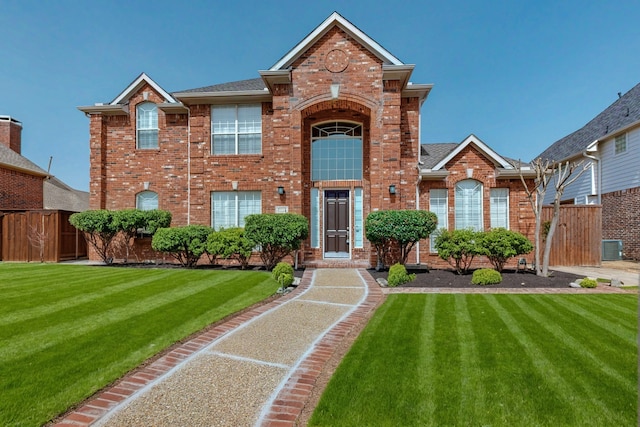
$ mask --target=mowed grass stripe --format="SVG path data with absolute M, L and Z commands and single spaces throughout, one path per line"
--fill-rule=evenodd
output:
M 81 400 L 176 341 L 229 314 L 261 300 L 274 293 L 278 286 L 266 272 L 239 272 L 167 270 L 161 273 L 171 272 L 158 282 L 138 286 L 124 298 L 122 294 L 110 295 L 130 310 L 118 318 L 102 319 L 85 333 L 70 337 L 65 329 L 60 339 L 55 330 L 51 330 L 52 336 L 48 339 L 49 345 L 37 352 L 28 351 L 13 359 L 0 363 L 0 425 L 33 426 L 41 425 L 76 402 Z M 50 320 L 66 325 L 73 322 L 77 310 L 67 310 L 50 315 Z M 98 291 L 110 283 L 96 283 L 90 274 L 91 268 L 85 267 L 87 281 L 86 292 Z M 140 276 L 158 274 L 148 270 L 117 269 L 130 271 L 132 279 L 139 280 Z M 75 317 L 76 325 L 83 329 L 86 317 Z M 11 276 L 6 270 L 0 270 L 0 281 Z M 62 270 L 50 269 L 52 278 Z M 100 303 L 111 305 L 110 298 L 104 298 Z M 146 306 L 151 300 L 153 307 Z M 110 313 L 115 313 L 113 306 Z
M 47 316 L 65 310 L 81 310 L 80 306 L 92 303 L 98 304 L 100 299 L 110 298 L 117 293 L 122 293 L 134 288 L 161 280 L 169 274 L 167 273 L 144 277 L 128 279 L 127 274 L 122 274 L 120 278 L 112 275 L 94 278 L 98 284 L 101 280 L 109 279 L 110 285 L 101 287 L 87 286 L 85 276 L 76 280 L 81 283 L 70 289 L 59 285 L 53 286 L 47 294 L 43 294 L 37 299 L 24 295 L 20 298 L 28 300 L 22 304 L 14 303 L 5 300 L 5 304 L 13 304 L 14 310 L 0 316 L 0 324 L 9 325 L 15 323 L 34 320 L 40 317 Z
M 547 354 L 556 355 L 552 358 L 562 372 L 563 377 L 574 378 L 574 382 L 580 387 L 569 399 L 583 399 L 585 406 L 592 405 L 599 408 L 598 412 L 608 415 L 613 422 L 622 422 L 615 414 L 628 409 L 629 400 L 625 397 L 633 395 L 637 387 L 637 379 L 632 381 L 635 372 L 626 372 L 626 377 L 616 370 L 616 366 L 629 367 L 630 364 L 621 363 L 619 358 L 604 357 L 600 354 L 596 354 L 598 343 L 607 342 L 605 330 L 600 336 L 593 334 L 587 343 L 587 337 L 574 338 L 571 334 L 575 330 L 573 321 L 568 322 L 560 319 L 554 319 L 553 313 L 547 313 L 546 317 L 535 309 L 534 304 L 535 298 L 511 298 L 508 302 L 512 302 L 521 309 L 522 317 L 524 324 L 528 322 L 524 315 L 528 318 L 530 322 L 538 327 L 533 329 L 539 341 L 545 341 Z M 510 312 L 515 313 L 513 306 L 509 306 Z M 628 348 L 629 353 L 633 354 L 633 348 Z
M 629 344 L 618 337 L 604 334 L 599 330 L 589 335 L 590 323 L 571 329 L 580 318 L 563 307 L 574 295 L 389 295 L 330 381 L 309 424 L 316 426 L 400 425 L 405 426 L 441 425 L 544 426 L 571 425 L 637 425 L 637 391 L 619 384 L 637 383 L 637 351 L 629 351 Z M 601 371 L 592 358 L 615 351 L 626 353 L 616 361 L 605 361 L 607 368 Z M 420 407 L 408 417 L 404 406 L 398 411 L 389 402 L 399 401 L 406 396 L 413 396 L 411 403 Z M 412 335 L 419 337 L 420 352 L 416 360 L 406 356 L 414 353 L 401 344 L 412 341 Z M 620 324 L 633 328 L 637 317 L 625 315 Z M 631 300 L 620 300 L 622 306 L 627 308 L 637 304 L 637 297 L 631 296 Z M 597 314 L 600 310 L 597 303 L 601 295 L 593 295 L 592 310 Z M 585 356 L 585 363 L 580 357 L 580 351 L 590 351 L 594 356 Z M 549 315 L 550 306 L 557 306 L 557 315 Z M 600 354 L 600 345 L 614 348 Z M 350 388 L 335 385 L 348 383 Z M 624 367 L 611 367 L 618 362 Z
M 119 299 L 114 299 L 103 305 L 93 304 L 74 314 L 73 318 L 65 322 L 57 322 L 51 318 L 40 319 L 42 324 L 51 326 L 40 327 L 35 326 L 25 331 L 16 332 L 16 328 L 6 328 L 10 335 L 0 341 L 0 363 L 16 358 L 41 351 L 63 340 L 73 339 L 104 325 L 129 317 L 133 313 L 138 315 L 199 293 L 211 285 L 211 281 L 207 277 L 202 279 L 189 281 L 188 286 L 175 287 L 170 283 L 164 283 L 161 290 L 155 285 L 155 292 L 146 296 L 140 288 L 133 294 L 126 296 L 118 295 Z M 221 285 L 233 278 L 231 277 L 217 284 Z M 156 280 L 146 284 L 152 287 Z M 123 301 L 132 301 L 127 303 Z
M 10 290 L 0 287 L 4 303 L 0 310 L 0 314 L 7 314 L 24 309 L 29 309 L 43 304 L 47 304 L 85 294 L 93 289 L 97 283 L 102 287 L 127 281 L 135 281 L 139 277 L 149 277 L 138 274 L 128 274 L 120 268 L 116 269 L 92 267 L 88 270 L 79 266 L 73 266 L 78 268 L 53 269 L 57 272 L 49 275 L 51 277 L 40 277 L 23 279 Z M 91 281 L 87 280 L 87 274 L 91 274 Z M 0 276 L 4 273 L 0 268 Z M 89 273 L 95 270 L 97 274 Z M 43 281 L 47 285 L 42 285 Z
M 94 266 L 47 264 L 28 264 L 33 271 L 29 273 L 22 264 L 2 263 L 0 267 L 0 290 L 6 298 L 23 295 L 25 284 L 29 284 L 29 296 L 33 297 L 42 293 L 49 294 L 52 287 L 73 287 L 78 284 L 88 285 L 87 274 L 90 274 L 92 278 L 98 280 L 108 277 L 121 277 L 130 276 L 125 269 L 100 266 Z M 19 275 L 15 273 L 25 271 Z
M 555 419 L 560 418 L 563 424 L 572 425 L 588 425 L 592 418 L 590 414 L 594 407 L 613 425 L 621 425 L 622 421 L 615 412 L 600 400 L 593 400 L 588 386 L 580 370 L 584 367 L 582 363 L 576 365 L 573 361 L 581 359 L 581 355 L 570 354 L 564 347 L 564 343 L 545 333 L 541 325 L 531 320 L 530 316 L 518 309 L 513 300 L 518 299 L 535 298 L 535 295 L 522 296 L 504 295 L 487 295 L 487 301 L 494 308 L 509 330 L 524 348 L 528 357 L 525 363 L 530 363 L 537 371 L 540 381 L 538 387 L 542 395 L 549 394 L 554 399 L 548 399 L 547 403 L 539 408 L 539 419 L 545 424 L 549 424 L 548 415 L 553 414 Z M 579 402 L 580 406 L 589 410 L 579 413 L 573 411 L 574 406 Z M 553 322 L 553 319 L 547 319 L 546 322 Z
M 617 295 L 603 295 L 603 298 L 596 300 L 587 298 L 580 298 L 576 295 L 563 299 L 562 306 L 556 303 L 556 307 L 561 307 L 575 316 L 579 317 L 579 321 L 587 324 L 592 328 L 605 330 L 609 334 L 613 334 L 625 342 L 637 342 L 637 326 L 635 322 L 621 321 L 621 319 L 637 318 L 637 311 L 623 315 L 611 316 L 608 312 L 608 308 L 600 306 L 601 302 L 605 303 L 611 297 L 617 297 Z M 629 303 L 637 305 L 637 296 L 632 294 L 619 296 L 626 298 Z M 598 304 L 593 304 L 595 300 Z M 585 297 L 589 295 L 583 295 Z
M 470 314 L 466 295 L 456 295 L 454 300 L 457 317 L 456 325 L 457 329 L 457 335 L 459 342 L 464 344 L 459 346 L 460 356 L 461 400 L 457 417 L 461 424 L 466 425 L 472 425 L 477 419 L 481 419 L 485 405 L 485 392 L 483 384 L 483 379 L 481 375 L 476 375 L 476 362 L 479 358 L 477 338 L 473 329 L 473 321 Z
M 637 317 L 637 308 L 638 294 L 632 293 L 624 295 L 606 295 L 606 298 L 599 300 L 596 307 L 592 306 L 592 301 L 588 298 L 578 298 L 567 300 L 568 308 L 577 313 L 582 314 L 583 318 L 588 320 L 592 311 L 596 309 L 599 318 L 607 322 L 605 327 L 609 327 L 613 325 L 620 325 L 620 319 L 627 318 L 631 316 Z M 629 330 L 629 324 L 626 329 Z

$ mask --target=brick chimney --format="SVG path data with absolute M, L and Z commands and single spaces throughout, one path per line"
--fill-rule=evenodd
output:
M 12 117 L 0 115 L 0 143 L 8 147 L 17 153 L 21 155 L 21 139 L 22 123 Z

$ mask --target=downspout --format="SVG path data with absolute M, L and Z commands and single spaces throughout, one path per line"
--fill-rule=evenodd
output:
M 420 197 L 419 189 L 421 178 L 420 174 L 419 173 L 418 178 L 416 185 L 416 210 L 419 211 L 420 209 L 420 204 L 419 195 Z M 418 241 L 416 245 L 416 263 L 419 267 L 420 263 L 420 241 Z M 419 171 L 419 166 L 418 169 Z
M 591 173 L 592 175 L 592 194 L 597 194 L 597 204 L 601 204 L 601 166 L 600 157 L 588 154 L 587 149 L 582 152 L 583 157 L 591 159 L 595 163 L 597 167 L 597 172 L 593 167 Z M 593 143 L 597 144 L 598 140 Z M 594 174 L 596 175 L 594 180 Z
M 187 225 L 190 225 L 190 209 L 191 187 L 191 163 L 190 148 L 191 144 L 190 141 L 191 137 L 190 124 L 190 109 L 188 106 L 187 117 L 188 121 L 187 122 L 187 156 L 188 154 L 187 161 L 187 175 L 188 173 L 187 180 Z

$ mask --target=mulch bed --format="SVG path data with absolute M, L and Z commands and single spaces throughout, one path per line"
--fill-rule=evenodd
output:
M 569 283 L 585 276 L 579 276 L 569 273 L 557 271 L 553 271 L 550 277 L 545 277 L 537 276 L 533 271 L 519 272 L 505 269 L 502 273 L 502 282 L 498 284 L 486 286 L 492 288 L 565 288 L 569 287 Z M 476 288 L 484 286 L 474 285 L 471 282 L 472 274 L 459 275 L 453 270 L 442 269 L 420 270 L 416 270 L 408 268 L 408 272 L 417 274 L 415 280 L 398 287 L 410 288 L 414 287 L 421 288 Z M 373 269 L 367 270 L 375 279 L 382 278 L 387 279 L 388 271 L 382 271 L 378 272 Z

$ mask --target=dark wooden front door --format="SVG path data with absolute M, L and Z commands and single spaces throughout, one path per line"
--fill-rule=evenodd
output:
M 326 190 L 324 196 L 325 201 L 324 208 L 324 217 L 325 257 L 349 257 L 349 190 Z

